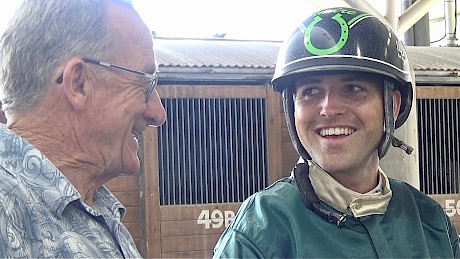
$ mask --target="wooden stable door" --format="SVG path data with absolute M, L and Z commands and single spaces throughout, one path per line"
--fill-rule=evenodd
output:
M 168 115 L 167 122 L 159 128 L 149 128 L 143 137 L 143 180 L 144 189 L 141 196 L 143 207 L 142 232 L 143 255 L 150 258 L 203 258 L 210 257 L 215 244 L 227 225 L 231 222 L 243 200 L 289 172 L 282 169 L 282 155 L 293 153 L 281 150 L 282 128 L 286 128 L 280 103 L 280 96 L 272 91 L 270 85 L 242 86 L 169 86 L 159 86 L 158 90 Z

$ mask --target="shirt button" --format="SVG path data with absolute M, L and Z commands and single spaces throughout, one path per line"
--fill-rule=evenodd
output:
M 360 202 L 353 204 L 353 208 L 356 210 L 360 210 L 362 207 L 362 203 L 358 203 Z

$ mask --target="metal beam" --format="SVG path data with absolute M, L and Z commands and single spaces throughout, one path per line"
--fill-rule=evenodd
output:
M 431 7 L 439 1 L 437 0 L 418 0 L 403 13 L 401 15 L 399 18 L 399 25 L 397 29 L 397 33 L 398 35 L 402 35 L 409 29 L 426 14 L 427 14 Z
M 446 27 L 446 39 L 447 45 L 448 47 L 452 47 L 456 46 L 456 42 L 455 44 L 456 38 L 455 32 L 456 24 L 456 9 L 455 4 L 456 4 L 454 0 L 444 0 L 445 15 Z
M 368 13 L 377 17 L 378 18 L 389 27 L 393 29 L 397 27 L 394 27 L 392 25 L 387 18 L 383 17 L 375 8 L 366 1 L 360 0 L 361 1 L 351 0 L 343 0 L 344 3 L 350 7 L 351 7 L 362 10 Z M 393 1 L 391 0 L 386 0 L 389 1 Z
M 397 33 L 399 21 L 399 9 L 398 3 L 399 5 L 401 4 L 401 0 L 386 0 L 386 18 L 388 21 L 390 25 L 390 29 L 391 28 Z M 402 35 L 398 35 L 399 37 Z

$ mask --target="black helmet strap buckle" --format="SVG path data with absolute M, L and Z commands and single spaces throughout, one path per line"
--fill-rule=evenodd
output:
M 321 203 L 312 186 L 311 182 L 309 178 L 309 163 L 298 163 L 294 168 L 293 172 L 296 183 L 302 199 L 307 208 L 312 210 L 323 218 L 336 225 L 338 228 L 342 227 L 347 218 L 346 214 L 340 213 L 326 209 Z
M 393 136 L 392 137 L 392 142 L 391 142 L 394 147 L 397 147 L 402 149 L 406 154 L 410 155 L 413 151 L 414 150 L 413 148 L 402 141 Z

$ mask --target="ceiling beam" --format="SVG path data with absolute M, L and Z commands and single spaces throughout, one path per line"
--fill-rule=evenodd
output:
M 415 2 L 406 10 L 399 16 L 399 22 L 397 30 L 397 35 L 402 35 L 408 30 L 425 15 L 429 12 L 429 10 L 440 0 L 418 0 Z

